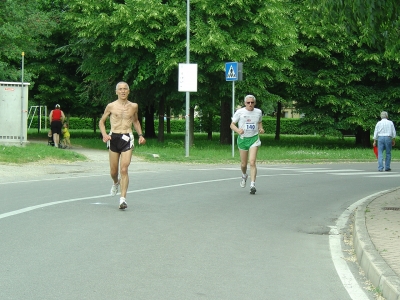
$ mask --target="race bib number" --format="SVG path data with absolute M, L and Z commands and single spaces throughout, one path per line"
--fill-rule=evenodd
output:
M 256 124 L 254 123 L 245 123 L 245 127 L 244 130 L 247 131 L 252 131 L 256 129 Z
M 130 141 L 130 137 L 126 135 L 122 135 L 122 139 L 126 141 Z

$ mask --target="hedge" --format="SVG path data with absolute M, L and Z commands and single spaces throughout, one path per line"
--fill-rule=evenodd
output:
M 305 127 L 301 126 L 301 119 L 292 119 L 282 118 L 280 124 L 281 128 L 280 133 L 285 134 L 299 135 L 314 134 L 314 132 L 310 132 Z M 93 130 L 93 118 L 87 118 L 69 117 L 69 128 L 72 130 Z M 183 119 L 171 119 L 171 132 L 185 132 L 186 126 L 186 121 Z M 269 117 L 263 117 L 263 127 L 268 134 L 274 134 L 276 126 L 276 119 Z M 204 132 L 208 125 L 200 118 L 196 118 L 194 121 L 194 132 Z M 220 132 L 220 116 L 216 116 L 213 120 L 212 127 L 213 132 Z M 38 122 L 37 117 L 34 117 L 30 128 L 36 128 L 37 130 Z M 156 132 L 158 129 L 158 120 L 154 120 Z M 44 128 L 44 117 L 42 117 L 42 128 Z M 164 128 L 166 132 L 167 125 L 165 120 Z M 107 121 L 106 127 L 109 128 L 109 122 Z M 95 127 L 98 129 L 97 121 Z M 27 120 L 29 125 L 31 120 Z M 49 122 L 46 127 L 50 127 Z M 143 123 L 143 131 L 145 129 Z
M 300 119 L 289 119 L 281 118 L 280 129 L 281 127 L 280 133 L 283 134 L 301 135 L 314 134 L 314 132 L 309 132 L 301 126 L 300 127 L 301 121 Z M 263 120 L 263 127 L 266 133 L 271 134 L 275 134 L 276 126 L 276 119 L 268 117 L 264 117 Z M 171 132 L 185 132 L 186 124 L 186 120 L 171 120 Z M 201 124 L 201 119 L 196 118 L 194 121 L 194 132 L 204 132 L 204 125 Z M 214 119 L 212 131 L 215 132 L 220 132 L 220 118 L 219 116 Z M 155 125 L 156 131 L 158 128 L 158 120 L 156 120 Z M 166 130 L 166 123 L 165 121 L 164 129 Z
M 93 120 L 92 118 L 88 118 L 70 117 L 68 121 L 69 125 L 70 130 L 93 130 Z M 39 128 L 38 127 L 38 116 L 34 116 L 30 128 L 35 129 Z M 44 116 L 43 118 L 42 116 L 42 129 L 44 128 L 45 120 Z M 50 128 L 50 123 L 48 117 L 47 120 L 47 128 Z M 107 128 L 109 128 L 109 120 L 107 120 L 106 125 Z M 98 130 L 98 122 L 97 120 L 95 125 Z M 28 122 L 28 126 L 30 125 L 31 119 L 29 119 Z

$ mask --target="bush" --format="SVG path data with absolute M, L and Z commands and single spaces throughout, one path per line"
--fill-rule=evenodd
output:
M 98 129 L 98 119 L 95 124 L 92 123 L 94 122 L 93 118 L 88 118 L 70 117 L 68 121 L 70 130 L 71 129 L 84 130 L 93 130 L 94 125 L 95 126 L 97 131 Z M 32 124 L 30 120 L 32 119 L 28 120 L 28 125 L 31 123 L 30 129 L 31 128 L 32 129 L 38 128 L 38 118 L 37 116 L 33 117 Z M 42 116 L 42 129 L 44 128 L 45 120 L 44 116 L 43 118 Z M 47 120 L 47 127 L 50 128 L 50 123 L 48 118 L 46 118 Z M 109 128 L 109 120 L 107 120 L 106 124 L 106 128 Z
M 305 135 L 314 134 L 314 132 L 310 132 L 302 126 L 300 126 L 302 120 L 298 119 L 292 119 L 282 118 L 280 124 L 280 133 L 282 134 L 293 135 Z M 266 117 L 264 118 L 263 119 L 263 127 L 266 133 L 271 134 L 275 134 L 276 128 L 276 119 L 274 118 Z
M 302 120 L 298 119 L 291 119 L 281 118 L 281 134 L 300 135 L 305 135 L 314 134 L 314 132 L 310 132 L 310 129 L 304 126 L 300 126 Z M 69 117 L 69 128 L 72 130 L 93 130 L 94 126 L 98 132 L 98 121 L 95 125 L 92 118 L 87 118 Z M 276 129 L 276 119 L 269 117 L 263 117 L 263 127 L 268 134 L 274 134 Z M 186 126 L 186 120 L 182 119 L 171 119 L 171 132 L 185 132 Z M 206 121 L 201 118 L 195 118 L 194 123 L 194 132 L 204 132 L 207 127 Z M 220 116 L 215 116 L 213 120 L 212 127 L 213 132 L 220 132 Z M 37 129 L 38 122 L 37 117 L 34 117 L 30 129 Z M 156 132 L 158 129 L 159 120 L 154 120 Z M 165 120 L 164 128 L 166 133 L 167 126 Z M 109 121 L 107 121 L 106 128 L 109 128 Z M 42 117 L 42 125 L 45 122 L 44 117 Z M 50 127 L 49 121 L 47 125 L 49 129 Z M 145 129 L 144 122 L 143 123 L 143 131 Z M 32 120 L 28 120 L 28 126 L 31 121 Z
M 286 119 L 282 118 L 281 121 L 281 134 L 304 135 L 314 134 L 314 132 L 310 132 L 306 129 L 300 125 L 300 119 Z M 263 117 L 263 127 L 266 133 L 274 134 L 276 129 L 276 119 L 268 117 Z M 171 120 L 171 132 L 185 132 L 186 126 L 186 120 Z M 204 132 L 205 125 L 200 122 L 203 121 L 199 118 L 194 119 L 194 132 Z M 214 132 L 220 132 L 220 116 L 218 116 L 213 119 L 212 130 Z M 156 131 L 158 128 L 158 120 L 155 120 L 155 125 Z M 166 132 L 166 121 L 164 128 Z

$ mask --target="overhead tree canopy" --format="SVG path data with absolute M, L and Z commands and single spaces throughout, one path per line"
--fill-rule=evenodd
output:
M 357 32 L 359 37 L 359 43 L 374 47 L 384 52 L 386 56 L 391 57 L 400 63 L 400 8 L 398 0 L 341 0 L 306 0 L 313 7 L 320 7 L 320 10 L 314 10 L 315 15 L 318 19 L 322 19 L 329 22 L 344 25 L 351 32 Z
M 122 4 L 111 1 L 98 1 L 95 6 L 91 0 L 69 1 L 70 10 L 68 14 L 77 33 L 74 44 L 75 53 L 80 53 L 83 60 L 80 70 L 85 74 L 88 82 L 103 83 L 103 88 L 108 88 L 118 80 L 122 79 L 131 83 L 132 95 L 148 109 L 158 108 L 159 99 L 167 99 L 167 106 L 177 102 L 183 104 L 183 94 L 177 94 L 177 77 L 178 63 L 186 61 L 186 4 L 180 1 L 138 0 L 127 0 Z M 191 3 L 191 20 L 190 61 L 199 65 L 199 89 L 191 98 L 193 108 L 196 104 L 200 110 L 211 111 L 229 115 L 222 121 L 221 128 L 226 128 L 226 134 L 229 135 L 231 88 L 225 81 L 224 72 L 225 61 L 240 61 L 244 63 L 245 80 L 237 85 L 238 98 L 241 102 L 245 94 L 256 94 L 259 102 L 276 100 L 280 97 L 270 91 L 277 84 L 286 81 L 283 71 L 292 65 L 289 59 L 298 49 L 295 26 L 291 16 L 291 4 L 287 0 L 268 2 L 257 0 L 230 3 L 205 0 L 198 0 Z M 223 134 L 222 142 L 230 142 L 230 137 L 226 138 Z
M 50 14 L 40 9 L 40 6 L 36 0 L 9 0 L 5 1 L 0 1 L 0 80 L 7 81 L 17 81 L 21 80 L 21 60 L 22 52 L 24 52 L 27 61 L 31 60 L 41 55 L 44 44 L 43 37 L 49 36 L 54 28 L 55 24 L 52 20 Z M 24 76 L 24 81 L 30 81 L 35 76 L 27 64 Z
M 191 94 L 191 111 L 195 107 L 206 121 L 203 128 L 211 134 L 212 116 L 221 116 L 221 143 L 230 143 L 231 85 L 225 81 L 225 62 L 236 61 L 244 63 L 244 81 L 236 83 L 236 105 L 240 104 L 245 94 L 254 94 L 263 109 L 278 103 L 297 101 L 297 108 L 305 114 L 313 129 L 325 133 L 329 130 L 357 128 L 365 132 L 373 125 L 380 109 L 387 109 L 395 119 L 399 108 L 399 72 L 398 9 L 394 0 L 387 1 L 285 0 L 265 1 L 261 0 L 237 1 L 191 0 L 190 62 L 199 64 L 198 92 Z M 21 52 L 25 52 L 26 79 L 31 82 L 31 94 L 35 100 L 51 105 L 60 102 L 75 115 L 99 116 L 107 103 L 115 99 L 115 84 L 122 79 L 131 85 L 131 100 L 140 103 L 140 113 L 146 116 L 146 131 L 155 136 L 154 116 L 161 118 L 171 110 L 178 114 L 184 110 L 184 93 L 177 92 L 178 78 L 178 64 L 186 61 L 186 3 L 178 0 L 27 0 L 8 0 L 0 2 L 0 80 L 19 80 Z
M 369 146 L 370 140 L 370 131 L 375 124 L 381 110 L 386 110 L 395 113 L 391 116 L 396 119 L 399 108 L 400 89 L 398 84 L 400 80 L 400 66 L 393 57 L 385 56 L 385 50 L 380 47 L 360 42 L 358 31 L 350 31 L 346 24 L 330 23 L 323 19 L 313 18 L 317 13 L 321 13 L 321 8 L 300 6 L 297 16 L 299 27 L 299 38 L 306 48 L 295 56 L 294 65 L 292 76 L 295 80 L 290 89 L 292 97 L 297 100 L 296 108 L 305 115 L 305 124 L 310 124 L 310 131 L 331 134 L 341 130 L 352 131 L 360 137 L 357 141 L 365 146 Z

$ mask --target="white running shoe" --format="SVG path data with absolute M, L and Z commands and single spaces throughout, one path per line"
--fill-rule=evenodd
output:
M 241 188 L 245 188 L 247 179 L 248 177 L 247 173 L 245 176 L 243 174 L 240 182 L 240 186 Z
M 256 187 L 253 185 L 254 186 L 250 186 L 250 194 L 253 194 L 253 196 L 256 192 Z
M 119 183 L 120 185 L 119 181 L 117 184 L 113 184 L 111 189 L 110 192 L 111 196 L 114 196 L 118 193 Z
M 126 199 L 123 197 L 122 198 L 121 196 L 120 201 L 119 209 L 126 209 L 127 207 Z

